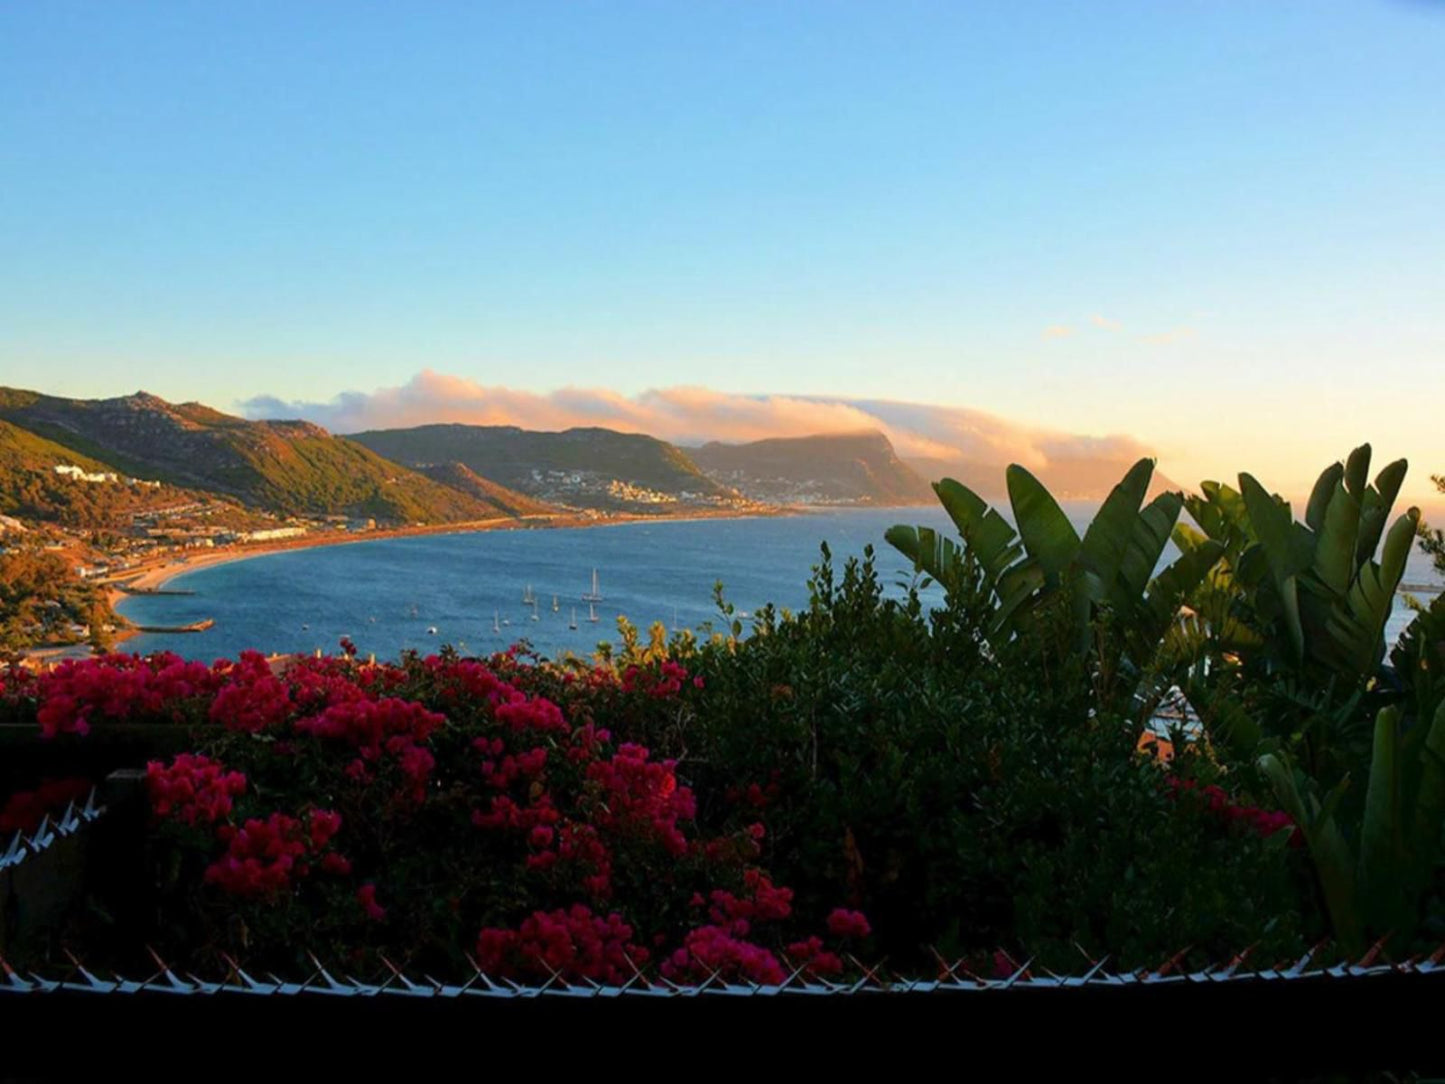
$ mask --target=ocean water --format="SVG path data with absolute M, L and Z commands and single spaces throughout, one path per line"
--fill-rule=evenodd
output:
M 216 626 L 203 634 L 146 634 L 125 642 L 126 651 L 168 650 L 207 661 L 251 648 L 279 652 L 334 652 L 342 636 L 353 638 L 362 653 L 391 659 L 407 648 L 426 652 L 448 643 L 467 653 L 489 653 L 524 639 L 545 655 L 590 654 L 601 640 L 615 641 L 617 616 L 624 615 L 644 629 L 656 620 L 674 629 L 722 622 L 713 603 L 713 585 L 721 580 L 729 602 L 749 614 L 768 602 L 795 609 L 807 604 L 809 569 L 818 562 L 820 541 L 828 541 L 840 573 L 843 559 L 874 545 L 881 579 L 897 594 L 912 575 L 907 562 L 882 540 L 884 531 L 895 522 L 920 523 L 946 530 L 951 526 L 938 506 L 900 509 L 846 509 L 770 518 L 630 523 L 592 528 L 511 530 L 400 538 L 283 552 L 197 570 L 174 578 L 167 587 L 195 591 L 193 596 L 128 597 L 120 607 L 125 616 L 144 625 L 177 625 L 213 617 Z M 1438 584 L 1427 558 L 1416 552 L 1405 577 L 1407 584 Z M 596 605 L 597 623 L 589 623 L 588 592 L 595 567 L 604 601 Z M 1388 631 L 1392 641 L 1409 619 L 1401 598 Z M 1086 524 L 1093 505 L 1066 506 L 1071 518 Z M 538 598 L 536 613 L 521 601 L 528 586 Z M 575 607 L 578 629 L 568 628 Z M 494 632 L 494 616 L 506 625 Z

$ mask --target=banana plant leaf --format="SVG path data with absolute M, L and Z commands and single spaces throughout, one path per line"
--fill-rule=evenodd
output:
M 1062 575 L 1078 553 L 1081 543 L 1078 535 L 1059 505 L 1045 487 L 1023 467 L 1016 464 L 1008 467 L 1006 474 L 1007 489 L 1025 550 L 1035 560 L 1048 578 L 1056 579 Z

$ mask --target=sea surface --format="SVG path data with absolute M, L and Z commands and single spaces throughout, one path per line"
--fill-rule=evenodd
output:
M 898 521 L 951 529 L 937 505 L 912 508 L 832 510 L 769 518 L 639 522 L 598 527 L 506 530 L 408 537 L 283 552 L 210 567 L 175 577 L 166 587 L 196 592 L 187 596 L 130 597 L 121 604 L 122 613 L 139 624 L 171 626 L 212 618 L 216 626 L 203 634 L 145 634 L 125 642 L 126 651 L 169 650 L 206 661 L 252 648 L 272 652 L 334 652 L 342 636 L 349 636 L 363 653 L 390 660 L 408 648 L 428 653 L 447 643 L 470 655 L 491 653 L 524 639 L 544 655 L 592 654 L 600 640 L 616 641 L 619 614 L 645 629 L 659 620 L 671 630 L 723 623 L 713 602 L 714 584 L 722 582 L 727 600 L 749 615 L 768 602 L 794 609 L 807 605 L 810 570 L 818 561 L 823 540 L 831 547 L 840 576 L 843 560 L 874 546 L 881 580 L 896 595 L 911 578 L 909 563 L 882 540 L 885 529 Z M 1404 582 L 1439 587 L 1427 557 L 1414 553 Z M 595 568 L 603 601 L 595 605 L 596 623 L 589 621 L 588 593 Z M 1388 633 L 1392 641 L 1410 617 L 1401 598 Z M 1066 505 L 1071 519 L 1086 525 L 1095 505 Z M 529 588 L 538 600 L 535 609 L 521 600 Z M 939 599 L 936 587 L 925 598 Z

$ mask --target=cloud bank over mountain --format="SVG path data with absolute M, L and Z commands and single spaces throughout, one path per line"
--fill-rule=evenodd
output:
M 545 393 L 482 384 L 467 378 L 424 370 L 402 385 L 369 392 L 346 391 L 328 402 L 285 401 L 264 394 L 240 404 L 248 418 L 305 418 L 340 433 L 441 423 L 518 426 L 527 429 L 558 430 L 576 426 L 593 426 L 650 434 L 676 443 L 743 442 L 775 437 L 878 430 L 888 435 L 898 453 L 933 478 L 946 473 L 994 492 L 1001 484 L 1004 465 L 1020 462 L 1065 492 L 1092 495 L 1106 491 L 1128 465 L 1151 450 L 1129 435 L 1087 436 L 1022 425 L 983 411 L 915 403 L 816 396 L 738 395 L 697 387 L 661 387 L 631 397 L 603 388 L 565 388 Z

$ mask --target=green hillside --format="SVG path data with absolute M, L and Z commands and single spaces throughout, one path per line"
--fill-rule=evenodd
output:
M 554 506 L 498 484 L 478 474 L 459 462 L 417 468 L 419 472 L 436 482 L 469 495 L 493 508 L 496 513 L 511 516 L 530 516 L 555 514 L 561 510 Z
M 726 495 L 731 490 L 705 477 L 687 454 L 675 446 L 647 435 L 622 433 L 602 428 L 575 428 L 560 432 L 529 431 L 514 427 L 442 424 L 403 429 L 373 431 L 355 434 L 353 439 L 387 458 L 413 466 L 458 463 L 499 484 L 532 495 L 556 491 L 546 478 L 548 472 L 575 473 L 611 479 L 667 494 L 706 497 Z M 580 499 L 574 503 L 600 503 Z
M 93 484 L 64 477 L 55 472 L 56 465 L 74 465 L 90 473 L 115 473 L 126 476 L 117 466 L 80 453 L 9 422 L 0 419 L 0 514 L 89 529 L 125 527 L 132 514 L 152 508 L 174 504 L 193 495 L 170 486 L 162 489 L 118 483 Z
M 227 415 L 197 403 L 175 405 L 145 393 L 109 400 L 71 400 L 13 389 L 0 389 L 0 419 L 64 450 L 68 458 L 86 457 L 123 473 L 236 498 L 250 506 L 279 514 L 343 514 L 368 516 L 384 522 L 457 522 L 494 515 L 490 505 L 387 461 L 361 445 L 304 422 L 257 422 Z

